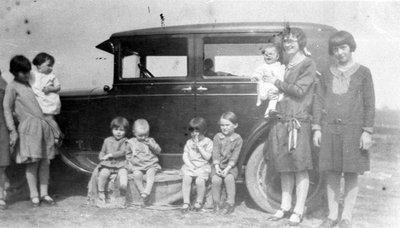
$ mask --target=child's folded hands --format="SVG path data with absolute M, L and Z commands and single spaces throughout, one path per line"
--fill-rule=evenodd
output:
M 101 160 L 106 160 L 113 157 L 112 154 L 107 154 L 104 156 L 103 157 Z

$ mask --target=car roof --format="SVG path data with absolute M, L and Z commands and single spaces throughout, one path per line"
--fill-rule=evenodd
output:
M 115 33 L 111 35 L 110 39 L 105 41 L 97 46 L 96 47 L 102 50 L 112 53 L 112 50 L 110 48 L 110 40 L 115 39 L 127 37 L 147 35 L 162 35 L 185 34 L 205 34 L 228 33 L 260 33 L 265 32 L 278 31 L 283 30 L 285 23 L 281 22 L 244 22 L 240 23 L 220 23 L 198 24 L 187 25 L 171 26 L 163 26 L 152 28 L 131 30 Z M 290 25 L 292 27 L 297 27 L 303 29 L 307 33 L 315 31 L 315 32 L 325 31 L 323 30 L 337 31 L 334 27 L 326 25 L 313 23 L 291 22 Z

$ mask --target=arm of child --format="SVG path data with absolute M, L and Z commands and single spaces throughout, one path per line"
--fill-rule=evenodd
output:
M 5 119 L 7 127 L 10 132 L 10 142 L 9 142 L 11 147 L 15 147 L 14 146 L 18 138 L 18 133 L 16 128 L 15 125 L 13 117 L 14 106 L 16 98 L 16 92 L 12 87 L 8 86 L 7 85 L 3 101 L 3 106 Z
M 125 143 L 125 149 L 124 147 L 125 151 L 125 156 L 127 161 L 130 161 L 131 160 L 133 155 L 131 146 L 129 142 L 127 140 Z
M 99 153 L 99 160 L 105 160 L 109 158 L 110 156 L 107 151 L 107 139 L 105 139 L 102 146 L 101 151 Z
M 148 144 L 149 148 L 154 154 L 159 155 L 161 152 L 161 148 L 157 142 L 152 138 L 149 138 L 148 141 L 147 146 Z
M 47 85 L 43 88 L 43 92 L 46 94 L 50 93 L 51 92 L 58 93 L 61 89 L 61 85 L 56 77 L 54 77 L 54 79 L 53 77 L 51 81 L 52 83 L 48 85 Z
M 217 175 L 220 175 L 221 171 L 220 166 L 221 154 L 220 156 L 221 146 L 220 140 L 218 136 L 219 135 L 216 135 L 213 140 L 213 150 L 212 154 L 213 164 L 215 167 Z
M 197 148 L 203 158 L 204 159 L 208 161 L 208 159 L 209 161 L 212 155 L 213 145 L 212 141 L 208 142 L 210 143 L 207 143 L 205 147 L 199 146 L 198 144 Z

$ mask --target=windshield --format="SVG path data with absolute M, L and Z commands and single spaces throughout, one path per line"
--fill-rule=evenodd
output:
M 148 38 L 139 38 L 128 40 L 123 40 L 121 43 L 121 52 L 122 56 L 121 60 L 122 70 L 122 79 L 148 78 L 173 77 L 185 77 L 188 75 L 187 64 L 188 66 L 187 42 L 186 38 Z

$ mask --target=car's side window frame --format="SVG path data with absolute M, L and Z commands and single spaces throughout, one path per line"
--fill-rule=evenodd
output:
M 208 38 L 212 39 L 217 38 L 215 39 L 226 37 L 245 37 L 272 36 L 279 33 L 278 31 L 276 32 L 270 31 L 272 32 L 258 33 L 237 33 L 233 34 L 231 33 L 207 34 L 203 34 L 196 39 L 198 44 L 196 49 L 197 53 L 198 61 L 196 61 L 196 69 L 197 69 L 196 73 L 200 76 L 197 80 L 210 81 L 236 81 L 249 82 L 251 77 L 241 76 L 208 76 L 204 75 L 205 46 L 206 44 L 205 39 Z M 246 75 L 249 76 L 251 75 Z
M 141 78 L 123 78 L 123 60 L 121 46 L 121 39 L 115 39 L 114 44 L 115 48 L 114 61 L 115 66 L 114 69 L 114 81 L 116 84 L 123 83 L 123 84 L 128 83 L 151 83 L 160 82 L 177 81 L 177 82 L 181 81 L 194 80 L 195 76 L 194 67 L 194 62 L 192 57 L 194 50 L 194 36 L 190 34 L 179 34 L 175 35 L 167 35 L 169 36 L 161 35 L 145 35 L 150 37 L 171 38 L 186 38 L 186 76 L 168 77 Z

